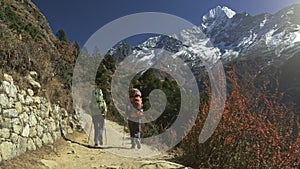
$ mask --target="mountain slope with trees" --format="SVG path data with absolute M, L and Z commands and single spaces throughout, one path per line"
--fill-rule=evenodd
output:
M 4 73 L 11 74 L 19 86 L 26 87 L 23 77 L 27 75 L 29 71 L 34 71 L 38 73 L 37 81 L 41 84 L 43 89 L 35 91 L 38 95 L 45 96 L 53 103 L 60 102 L 61 106 L 67 108 L 68 112 L 72 112 L 72 108 L 70 94 L 71 78 L 74 65 L 79 52 L 79 48 L 77 42 L 68 42 L 66 38 L 62 39 L 63 34 L 63 30 L 60 30 L 59 37 L 55 37 L 45 17 L 40 12 L 38 8 L 30 1 L 25 1 L 6 0 L 1 1 L 0 10 L 0 32 L 1 36 L 0 47 L 0 54 L 1 58 L 0 63 L 1 67 L 0 76 Z

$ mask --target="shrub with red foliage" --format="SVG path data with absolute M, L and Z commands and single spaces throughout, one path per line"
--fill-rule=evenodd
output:
M 286 105 L 282 100 L 284 95 L 277 90 L 268 90 L 262 83 L 260 88 L 255 87 L 254 82 L 249 81 L 245 75 L 243 79 L 237 77 L 235 69 L 233 68 L 228 72 L 228 81 L 230 85 L 230 92 L 227 99 L 222 119 L 214 133 L 207 141 L 202 144 L 198 143 L 198 138 L 209 111 L 209 100 L 201 98 L 201 113 L 198 117 L 195 125 L 191 131 L 183 141 L 180 147 L 184 152 L 181 159 L 185 164 L 198 168 L 295 168 L 300 166 L 300 131 L 299 118 L 295 116 L 294 108 Z M 210 94 L 209 88 L 207 88 L 206 94 Z

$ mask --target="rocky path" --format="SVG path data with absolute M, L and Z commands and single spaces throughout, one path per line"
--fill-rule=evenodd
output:
M 100 147 L 92 147 L 93 141 L 88 139 L 88 135 L 84 133 L 75 133 L 67 135 L 68 140 L 60 139 L 52 146 L 45 146 L 42 148 L 35 151 L 29 152 L 14 159 L 0 164 L 0 169 L 75 169 L 137 169 L 141 168 L 150 169 L 188 168 L 176 163 L 171 162 L 172 156 L 166 153 L 162 153 L 148 146 L 143 144 L 141 149 L 130 149 L 130 141 L 128 135 L 123 133 L 123 127 L 111 121 L 107 121 L 107 133 L 106 135 L 107 141 L 104 141 L 104 145 Z

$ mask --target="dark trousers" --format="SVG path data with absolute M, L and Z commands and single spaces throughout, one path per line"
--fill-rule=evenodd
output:
M 128 120 L 128 126 L 130 131 L 131 143 L 134 147 L 136 145 L 136 141 L 138 141 L 135 139 L 140 139 L 141 135 L 141 119 L 137 119 L 134 121 Z
M 130 137 L 133 138 L 140 138 L 141 134 L 141 120 L 139 119 L 138 118 L 137 122 L 129 120 L 128 122 L 128 126 L 130 131 Z

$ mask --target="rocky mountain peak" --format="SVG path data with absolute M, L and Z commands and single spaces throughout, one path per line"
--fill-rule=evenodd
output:
M 215 26 L 225 22 L 229 19 L 233 17 L 233 16 L 237 13 L 227 7 L 223 6 L 224 7 L 218 6 L 217 7 L 210 10 L 207 14 L 202 17 L 202 27 L 208 30 L 208 32 L 211 28 L 212 27 L 217 27 Z
M 236 13 L 236 12 L 225 6 L 218 6 L 210 10 L 209 11 L 207 14 L 202 17 L 202 21 L 205 22 L 209 20 L 216 19 L 220 19 L 225 17 L 228 18 L 232 18 Z

